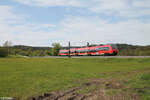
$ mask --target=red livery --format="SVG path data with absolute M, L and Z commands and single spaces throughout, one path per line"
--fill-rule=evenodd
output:
M 85 56 L 92 55 L 106 55 L 104 56 L 114 55 L 114 56 L 118 54 L 119 51 L 116 45 L 114 44 L 106 44 L 108 45 L 94 46 L 89 47 L 75 48 L 70 48 L 70 52 L 69 49 L 62 49 L 59 51 L 59 55 L 62 56 L 66 56 L 70 54 L 70 55 L 74 56 L 78 56 L 82 55 L 80 56 L 87 55 Z

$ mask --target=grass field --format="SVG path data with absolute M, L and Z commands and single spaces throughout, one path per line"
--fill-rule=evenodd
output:
M 83 83 L 89 80 L 89 79 L 102 78 L 120 79 L 128 81 L 127 85 L 128 85 L 132 88 L 134 89 L 129 92 L 133 92 L 137 93 L 138 92 L 137 88 L 149 87 L 150 81 L 150 58 L 146 58 L 124 59 L 104 58 L 106 59 L 94 58 L 77 58 L 72 59 L 62 58 L 52 58 L 54 59 L 46 58 L 0 58 L 0 97 L 18 97 L 21 99 L 27 99 L 28 97 L 48 92 L 59 90 L 64 90 L 68 88 L 80 86 Z M 149 96 L 148 94 L 150 90 L 146 89 L 141 92 L 139 92 L 143 99 L 148 100 Z M 126 73 L 132 73 L 130 74 L 124 74 Z

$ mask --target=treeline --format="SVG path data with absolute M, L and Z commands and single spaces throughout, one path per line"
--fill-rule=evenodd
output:
M 28 56 L 32 57 L 33 56 L 51 56 L 52 55 L 52 51 L 51 53 L 50 49 L 44 50 L 34 50 L 31 48 L 26 49 L 22 49 L 11 47 L 10 48 L 0 47 L 0 57 L 5 57 L 9 55 L 17 55 Z
M 150 56 L 150 45 L 148 46 L 141 46 L 135 45 L 121 44 L 117 44 L 117 46 L 119 50 L 119 55 L 122 56 Z
M 0 48 L 0 57 L 5 57 L 9 55 L 14 55 L 18 56 L 16 55 L 27 56 L 31 57 L 34 56 L 57 56 L 59 52 L 60 48 L 61 50 L 61 45 L 58 43 L 53 43 L 52 46 L 54 47 L 35 47 L 27 46 L 19 45 L 15 46 L 5 45 L 1 47 Z
M 0 57 L 4 57 L 8 56 L 9 52 L 8 54 L 8 48 L 2 47 L 0 47 Z
M 11 50 L 10 54 L 12 55 L 16 55 L 31 56 L 51 56 L 52 54 L 51 49 L 53 48 L 47 47 L 37 47 L 25 46 L 21 45 L 18 45 L 14 46 L 9 49 L 11 49 L 10 52 Z
M 59 51 L 62 47 L 63 49 L 65 48 L 69 48 L 67 47 L 63 47 L 58 43 L 53 43 L 52 47 L 37 47 L 25 46 L 21 45 L 13 46 L 9 46 L 9 43 L 4 43 L 6 44 L 2 47 L 0 47 L 0 57 L 4 57 L 10 55 L 15 55 L 30 56 L 30 57 L 35 56 L 58 56 Z M 135 45 L 121 44 L 117 44 L 118 50 L 119 48 L 119 54 L 117 55 L 124 56 L 150 56 L 150 46 L 141 46 Z M 73 48 L 75 48 L 74 46 Z

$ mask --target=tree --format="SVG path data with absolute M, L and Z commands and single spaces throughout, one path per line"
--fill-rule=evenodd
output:
M 39 55 L 40 56 L 45 56 L 44 51 L 41 51 Z
M 51 56 L 52 55 L 50 51 L 51 50 L 45 50 L 44 52 L 46 56 Z
M 61 45 L 58 43 L 54 43 L 52 44 L 53 48 L 51 50 L 52 55 L 54 56 L 58 56 L 59 52 L 60 48 L 61 50 Z
M 4 57 L 8 56 L 8 50 L 5 48 L 0 47 L 0 57 Z
M 3 47 L 11 47 L 12 46 L 12 42 L 10 41 L 6 41 L 3 45 Z
M 11 47 L 12 46 L 12 42 L 11 41 L 7 41 L 3 44 L 3 48 L 4 46 L 7 50 L 8 54 L 10 54 L 11 50 L 10 46 Z
M 13 54 L 16 55 L 18 54 L 23 50 L 19 49 L 15 48 L 17 49 L 13 49 Z

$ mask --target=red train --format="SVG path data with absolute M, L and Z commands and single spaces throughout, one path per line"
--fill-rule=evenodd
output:
M 119 51 L 116 45 L 114 44 L 106 44 L 108 45 L 94 46 L 89 47 L 75 48 L 70 48 L 70 52 L 69 49 L 61 49 L 59 52 L 59 56 L 66 56 L 70 54 L 72 56 L 83 56 L 83 55 L 87 56 L 90 55 L 88 56 L 93 55 L 101 55 L 108 56 L 113 55 L 114 56 L 118 54 L 119 52 Z

